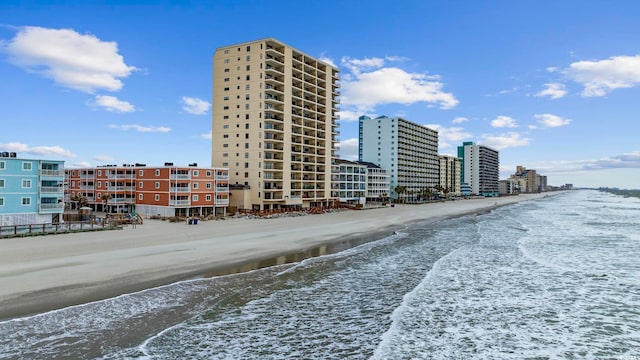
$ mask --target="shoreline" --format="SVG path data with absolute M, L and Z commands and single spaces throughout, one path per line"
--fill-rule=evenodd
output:
M 106 299 L 184 280 L 249 271 L 263 267 L 299 261 L 308 258 L 344 250 L 371 241 L 381 239 L 415 222 L 437 222 L 445 219 L 485 213 L 501 206 L 562 193 L 554 192 L 496 198 L 472 199 L 417 205 L 398 205 L 392 207 L 344 211 L 313 215 L 267 219 L 234 219 L 205 221 L 193 226 L 157 220 L 147 220 L 144 225 L 109 231 L 50 235 L 37 237 L 2 239 L 0 244 L 0 321 L 29 316 L 67 307 Z

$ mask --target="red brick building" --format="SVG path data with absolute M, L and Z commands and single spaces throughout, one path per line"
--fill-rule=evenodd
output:
M 179 216 L 201 215 L 224 215 L 229 204 L 228 168 L 211 168 L 197 167 L 195 163 L 185 167 L 175 166 L 171 163 L 165 163 L 165 166 L 149 167 L 143 164 L 123 164 L 122 166 L 110 165 L 86 168 L 65 169 L 65 201 L 71 209 L 86 205 L 94 210 L 112 213 L 130 213 L 134 211 L 141 215 Z

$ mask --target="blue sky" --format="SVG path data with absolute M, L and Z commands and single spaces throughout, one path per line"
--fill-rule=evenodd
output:
M 501 178 L 506 178 L 519 165 L 538 170 L 552 185 L 603 186 L 640 189 L 640 4 L 636 1 L 353 1 L 135 1 L 63 1 L 2 1 L 0 7 L 0 151 L 17 151 L 21 157 L 65 160 L 67 167 L 130 163 L 157 165 L 165 163 L 210 165 L 211 137 L 212 60 L 215 48 L 270 36 L 341 68 L 340 156 L 348 160 L 357 158 L 357 116 L 398 116 L 439 130 L 441 154 L 454 154 L 462 141 L 471 141 L 500 150 Z

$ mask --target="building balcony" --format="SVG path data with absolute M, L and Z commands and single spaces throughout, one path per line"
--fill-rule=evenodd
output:
M 66 175 L 65 174 L 64 170 L 53 170 L 41 169 L 40 172 L 40 176 L 47 177 L 58 177 L 62 178 Z
M 40 193 L 55 194 L 60 194 L 64 193 L 64 189 L 62 187 L 54 186 L 44 186 L 40 187 Z
M 48 203 L 40 204 L 39 207 L 39 212 L 60 212 L 64 211 L 65 204 L 61 202 L 62 203 Z
M 170 192 L 190 192 L 190 188 L 188 187 L 170 187 Z
M 215 200 L 214 204 L 217 205 L 224 206 L 228 206 L 229 204 L 229 199 L 215 199 Z
M 191 179 L 190 174 L 170 174 L 170 179 L 173 180 L 187 180 Z

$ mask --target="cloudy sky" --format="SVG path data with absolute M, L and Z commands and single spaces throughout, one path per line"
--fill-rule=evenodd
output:
M 16 151 L 21 157 L 65 160 L 67 167 L 130 163 L 210 165 L 211 135 L 212 61 L 215 48 L 270 36 L 341 68 L 340 157 L 357 159 L 357 116 L 397 116 L 439 130 L 440 154 L 454 154 L 463 141 L 471 141 L 500 150 L 501 178 L 508 177 L 518 165 L 539 170 L 553 185 L 600 186 L 640 188 L 640 105 L 640 8 L 636 1 L 369 1 L 332 1 L 295 3 L 281 0 L 261 1 L 157 2 L 135 2 L 142 5 L 121 5 L 122 1 L 104 1 L 90 6 L 78 1 L 4 1 L 0 5 L 0 151 Z

